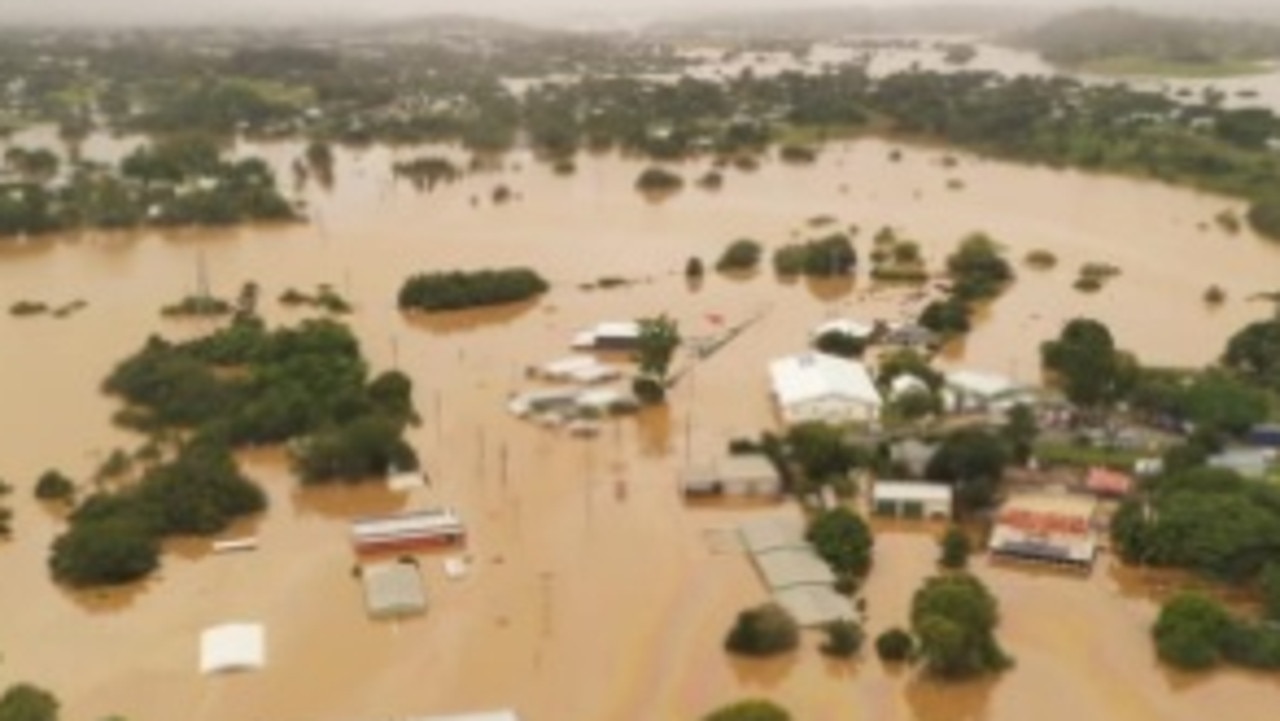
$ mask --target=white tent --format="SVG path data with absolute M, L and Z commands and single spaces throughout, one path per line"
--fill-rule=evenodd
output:
M 263 627 L 259 624 L 245 623 L 231 623 L 209 628 L 202 632 L 200 648 L 200 670 L 202 674 L 211 674 L 260 669 L 265 666 L 265 635 Z

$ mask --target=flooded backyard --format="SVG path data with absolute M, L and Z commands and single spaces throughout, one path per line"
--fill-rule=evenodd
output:
M 227 720 L 342 721 L 509 706 L 531 721 L 689 719 L 744 695 L 774 697 L 801 719 L 1018 720 L 1032 711 L 1042 719 L 1265 719 L 1280 693 L 1278 680 L 1234 671 L 1188 679 L 1157 666 L 1147 630 L 1157 610 L 1139 582 L 1102 562 L 1089 579 L 977 565 L 1002 604 L 1001 640 L 1018 665 L 996 680 L 945 688 L 881 666 L 869 649 L 852 666 L 825 661 L 812 638 L 795 658 L 761 664 L 734 662 L 720 648 L 735 613 L 768 597 L 745 557 L 717 549 L 708 537 L 762 511 L 687 508 L 676 494 L 675 470 L 682 462 L 720 453 L 728 439 L 774 425 L 765 372 L 767 360 L 803 348 L 810 327 L 832 315 L 899 320 L 923 304 L 911 289 L 779 282 L 768 268 L 753 278 L 708 277 L 692 288 L 681 274 L 689 255 L 711 262 L 733 238 L 754 237 L 769 247 L 822 234 L 807 221 L 825 214 L 861 229 L 855 243 L 865 257 L 882 225 L 920 243 L 933 269 L 966 233 L 984 230 L 1005 245 L 1021 276 L 947 363 L 1037 380 L 1039 343 L 1076 315 L 1098 317 L 1144 362 L 1195 366 L 1212 361 L 1235 329 L 1272 311 L 1248 295 L 1275 289 L 1280 246 L 1218 229 L 1213 216 L 1241 202 L 1136 181 L 1008 165 L 960 154 L 958 167 L 944 168 L 941 150 L 907 147 L 895 163 L 890 142 L 866 140 L 832 145 L 810 167 L 769 163 L 749 174 L 728 169 L 722 191 L 687 189 L 660 203 L 647 201 L 632 189 L 643 164 L 609 155 L 582 157 L 569 178 L 516 153 L 502 172 L 478 173 L 426 193 L 391 180 L 390 163 L 425 151 L 377 148 L 338 152 L 336 186 L 306 188 L 313 222 L 281 227 L 82 235 L 0 250 L 0 307 L 25 299 L 90 304 L 69 319 L 0 317 L 0 476 L 15 484 L 15 539 L 0 545 L 0 635 L 5 680 L 30 679 L 57 692 L 70 718 Z M 397 366 L 412 377 L 423 425 L 411 433 L 432 484 L 398 495 L 380 488 L 300 490 L 276 450 L 245 455 L 245 468 L 271 495 L 271 510 L 251 525 L 262 545 L 253 553 L 214 557 L 198 542 L 175 543 L 157 576 L 143 587 L 104 595 L 69 594 L 50 583 L 44 560 L 62 521 L 30 498 L 35 476 L 52 466 L 84 479 L 116 447 L 135 448 L 142 440 L 109 425 L 117 403 L 97 391 L 109 369 L 156 331 L 181 338 L 208 330 L 207 323 L 162 321 L 158 309 L 195 290 L 202 261 L 215 293 L 230 298 L 246 280 L 261 284 L 264 314 L 275 323 L 309 317 L 274 302 L 286 288 L 330 283 L 357 306 L 350 320 L 375 370 Z M 679 384 L 668 407 L 610 425 L 594 440 L 573 439 L 507 416 L 505 399 L 525 387 L 524 368 L 565 355 L 573 332 L 597 322 L 670 312 L 691 337 L 763 312 L 761 321 Z M 456 506 L 468 523 L 473 570 L 466 580 L 447 581 L 436 556 L 424 556 L 430 614 L 394 625 L 366 620 L 347 533 L 351 516 L 438 504 Z M 394 306 L 399 283 L 412 271 L 528 264 L 553 282 L 541 302 L 490 312 L 409 321 Z M 885 529 L 868 586 L 869 635 L 905 622 L 910 595 L 933 567 L 935 547 L 929 531 Z M 260 621 L 267 629 L 267 669 L 258 673 L 208 679 L 196 673 L 197 638 L 203 628 L 228 621 Z M 1123 273 L 1097 295 L 1072 290 L 1077 268 L 1085 262 L 1114 263 Z M 284 179 L 300 145 L 247 145 L 240 150 L 268 155 Z M 1059 256 L 1054 271 L 1025 270 L 1019 260 L 1039 247 Z M 606 275 L 635 281 L 613 291 L 580 288 Z M 1212 283 L 1227 291 L 1228 302 L 1211 310 L 1201 296 Z M 692 161 L 678 169 L 692 182 L 709 164 Z M 122 145 L 99 140 L 85 154 L 120 152 Z M 502 183 L 515 199 L 495 206 L 490 193 Z

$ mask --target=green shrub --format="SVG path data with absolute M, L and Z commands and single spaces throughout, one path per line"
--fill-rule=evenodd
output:
M 838 658 L 851 658 L 859 652 L 864 640 L 864 632 L 860 625 L 852 621 L 843 620 L 833 622 L 825 626 L 824 630 L 827 637 L 819 649 L 823 654 Z
M 765 657 L 793 651 L 797 646 L 799 641 L 799 629 L 794 619 L 786 610 L 775 604 L 766 604 L 762 606 L 742 611 L 738 616 L 724 643 L 725 649 L 734 654 L 757 657 Z
M 914 654 L 915 644 L 913 637 L 906 631 L 900 628 L 894 627 L 880 634 L 875 640 L 876 653 L 881 660 L 887 662 L 902 662 L 911 660 Z
M 753 270 L 758 266 L 762 253 L 761 244 L 751 239 L 739 239 L 730 244 L 721 255 L 716 264 L 716 269 L 722 272 L 745 271 Z
M 51 469 L 45 472 L 38 478 L 34 491 L 36 498 L 43 501 L 69 501 L 74 497 L 76 488 L 74 482 L 59 471 Z

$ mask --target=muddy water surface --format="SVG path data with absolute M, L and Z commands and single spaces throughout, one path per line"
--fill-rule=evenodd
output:
M 1110 323 L 1120 343 L 1153 363 L 1201 364 L 1214 358 L 1233 329 L 1270 311 L 1244 297 L 1275 286 L 1280 249 L 1249 235 L 1227 236 L 1208 221 L 1237 202 L 1144 183 L 1012 166 L 961 156 L 959 168 L 944 169 L 939 151 L 909 148 L 897 164 L 882 141 L 832 146 L 813 167 L 769 165 L 752 174 L 731 171 L 718 194 L 689 189 L 661 203 L 646 202 L 631 189 L 641 165 L 612 157 L 582 158 L 577 175 L 565 179 L 520 156 L 502 173 L 478 174 L 426 194 L 390 180 L 389 163 L 413 150 L 340 152 L 334 189 L 305 188 L 314 222 L 292 226 L 174 233 L 87 234 L 0 251 L 0 306 L 20 299 L 89 301 L 88 309 L 68 319 L 0 317 L 0 475 L 17 485 L 15 540 L 0 546 L 0 642 L 5 652 L 3 679 L 31 679 L 58 691 L 72 719 L 120 713 L 131 719 L 343 721 L 510 705 L 532 720 L 690 719 L 744 694 L 777 698 L 802 719 L 1024 719 L 1130 719 L 1269 718 L 1280 688 L 1275 681 L 1234 672 L 1188 680 L 1155 666 L 1146 632 L 1156 606 L 1102 568 L 1090 580 L 979 567 L 1004 604 L 1003 639 L 1019 666 L 997 681 L 954 688 L 921 682 L 867 658 L 851 666 L 828 663 L 814 649 L 768 664 L 732 663 L 719 646 L 736 611 L 767 598 L 747 562 L 714 540 L 760 510 L 687 509 L 676 496 L 672 471 L 684 460 L 710 457 L 735 435 L 753 434 L 774 421 L 763 370 L 769 358 L 801 348 L 810 326 L 831 315 L 897 319 L 920 307 L 910 290 L 875 288 L 860 278 L 851 288 L 711 276 L 692 290 L 679 273 L 690 254 L 712 260 L 729 240 L 747 235 L 772 245 L 817 234 L 806 219 L 825 214 L 861 228 L 860 249 L 883 224 L 919 241 L 935 267 L 961 235 L 981 228 L 1005 243 L 1014 258 L 1044 247 L 1060 256 L 1058 270 L 1021 274 L 952 363 L 1035 378 L 1037 343 L 1078 314 Z M 114 447 L 139 443 L 108 423 L 115 404 L 96 390 L 111 366 L 154 332 L 185 338 L 209 326 L 161 321 L 157 309 L 194 289 L 202 255 L 215 292 L 230 296 L 247 279 L 260 282 L 269 319 L 284 323 L 306 316 L 273 303 L 283 289 L 331 283 L 357 304 L 351 321 L 376 369 L 398 366 L 413 377 L 424 424 L 412 437 L 434 482 L 404 497 L 378 489 L 299 491 L 277 452 L 246 456 L 246 469 L 271 492 L 272 511 L 234 533 L 258 533 L 259 552 L 209 557 L 198 542 L 176 542 L 161 573 L 142 587 L 104 595 L 73 595 L 51 585 L 43 566 L 49 542 L 63 525 L 56 514 L 28 500 L 34 476 L 52 465 L 84 478 Z M 763 320 L 681 382 L 669 408 L 609 427 L 594 441 L 575 440 L 507 418 L 502 402 L 523 384 L 523 367 L 564 355 L 572 331 L 595 322 L 665 311 L 691 336 L 762 313 Z M 366 621 L 345 535 L 349 516 L 440 503 L 456 505 L 471 524 L 472 576 L 447 582 L 436 556 L 424 560 L 433 608 L 425 618 L 390 625 Z M 519 264 L 535 266 L 556 286 L 543 301 L 502 311 L 408 321 L 394 308 L 395 290 L 411 270 Z M 903 621 L 910 594 L 932 567 L 934 551 L 929 531 L 886 529 L 867 591 L 872 634 Z M 196 639 L 203 626 L 248 619 L 267 625 L 269 667 L 260 673 L 205 680 L 196 674 Z M 1114 262 L 1124 273 L 1098 295 L 1071 290 L 1076 266 L 1088 261 Z M 283 172 L 300 147 L 280 144 L 241 149 L 266 153 Z M 625 289 L 585 291 L 579 285 L 607 275 L 636 279 Z M 1211 282 L 1225 287 L 1231 300 L 1214 312 L 1199 297 Z M 518 197 L 501 207 L 488 200 L 500 182 Z M 966 190 L 947 190 L 948 178 L 963 178 Z M 706 164 L 681 168 L 692 179 Z

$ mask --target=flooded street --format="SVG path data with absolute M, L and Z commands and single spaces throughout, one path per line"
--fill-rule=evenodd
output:
M 1038 344 L 1078 314 L 1108 322 L 1120 344 L 1153 365 L 1199 365 L 1213 360 L 1235 329 L 1271 311 L 1246 296 L 1275 288 L 1280 245 L 1219 230 L 1212 217 L 1241 202 L 1135 181 L 1009 165 L 958 154 L 959 167 L 944 169 L 940 150 L 907 147 L 900 163 L 889 160 L 892 143 L 868 140 L 831 145 L 811 167 L 768 163 L 753 174 L 727 170 L 724 189 L 711 194 L 692 185 L 708 163 L 682 165 L 687 189 L 661 203 L 647 202 L 631 188 L 643 164 L 609 155 L 580 157 L 577 174 L 565 178 L 516 153 L 505 172 L 477 173 L 428 193 L 391 180 L 390 162 L 428 151 L 377 148 L 338 152 L 335 188 L 307 187 L 311 224 L 172 233 L 86 234 L 16 248 L 0 247 L 0 307 L 26 298 L 59 304 L 83 297 L 88 309 L 65 319 L 0 317 L 0 476 L 14 484 L 15 536 L 0 546 L 0 635 L 5 680 L 29 679 L 57 692 L 70 719 L 120 714 L 134 721 L 347 721 L 511 705 L 530 721 L 691 719 L 743 695 L 766 695 L 789 707 L 797 719 L 1007 720 L 1150 719 L 1270 719 L 1280 682 L 1239 672 L 1185 679 L 1158 668 L 1147 632 L 1157 607 L 1100 566 L 1089 580 L 978 565 L 1002 604 L 1001 639 L 1018 666 L 996 681 L 943 688 L 882 667 L 869 648 L 853 666 L 828 663 L 810 638 L 795 658 L 761 664 L 730 661 L 720 644 L 736 612 L 768 597 L 745 557 L 717 551 L 707 537 L 761 511 L 687 508 L 677 496 L 674 472 L 681 462 L 720 453 L 728 439 L 773 425 L 765 369 L 768 359 L 801 349 L 811 327 L 828 316 L 899 319 L 920 309 L 909 289 L 778 282 L 768 268 L 752 279 L 708 278 L 692 289 L 681 272 L 691 254 L 710 262 L 736 237 L 754 237 L 770 247 L 824 233 L 806 222 L 824 214 L 861 229 L 855 243 L 865 258 L 881 225 L 919 242 L 933 269 L 966 233 L 983 229 L 1005 245 L 1021 276 L 948 363 L 1037 379 Z M 185 338 L 211 326 L 160 319 L 159 308 L 195 290 L 202 256 L 215 293 L 230 298 L 249 279 L 261 284 L 263 313 L 275 323 L 309 316 L 274 302 L 283 290 L 330 283 L 357 306 L 350 320 L 375 371 L 396 366 L 412 376 L 423 425 L 411 434 L 433 483 L 404 496 L 376 488 L 300 491 L 277 451 L 246 455 L 245 470 L 271 495 L 271 510 L 252 525 L 262 548 L 246 555 L 207 556 L 202 543 L 178 542 L 146 587 L 100 596 L 71 595 L 50 584 L 44 557 L 62 521 L 30 498 L 35 476 L 52 466 L 84 479 L 116 447 L 135 448 L 142 440 L 110 426 L 117 404 L 97 391 L 108 370 L 155 332 Z M 705 335 L 763 310 L 763 320 L 681 382 L 668 408 L 609 426 L 594 440 L 573 439 L 506 416 L 505 399 L 525 386 L 524 368 L 565 355 L 573 332 L 593 323 L 665 312 L 677 317 L 686 336 Z M 439 504 L 456 506 L 469 526 L 472 575 L 450 582 L 436 556 L 423 556 L 431 612 L 398 625 L 366 620 L 346 525 L 352 515 Z M 408 321 L 394 306 L 400 283 L 412 271 L 530 265 L 554 284 L 541 302 L 495 311 Z M 928 533 L 888 531 L 880 535 L 869 586 L 870 636 L 905 620 L 910 595 L 932 568 L 936 549 Z M 196 672 L 198 632 L 228 620 L 262 622 L 267 632 L 267 669 L 258 673 L 207 679 Z M 1095 296 L 1071 289 L 1084 262 L 1115 263 L 1123 273 Z M 283 179 L 301 146 L 285 143 L 239 148 L 269 156 Z M 1037 247 L 1055 252 L 1059 266 L 1044 272 L 1022 268 L 1020 258 Z M 579 287 L 607 275 L 635 280 L 628 288 L 586 291 Z M 1229 302 L 1211 311 L 1200 298 L 1211 283 L 1226 290 Z M 125 145 L 94 141 L 84 152 L 119 153 Z M 490 192 L 503 183 L 516 199 L 494 206 Z

